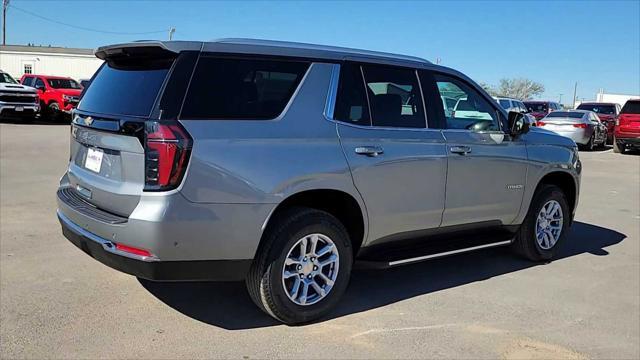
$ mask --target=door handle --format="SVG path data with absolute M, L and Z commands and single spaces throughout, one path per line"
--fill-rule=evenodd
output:
M 374 157 L 384 153 L 384 151 L 382 147 L 378 146 L 360 146 L 355 148 L 355 150 L 356 154 L 369 156 L 370 157 Z
M 450 148 L 450 152 L 453 153 L 464 155 L 471 153 L 471 148 L 468 146 L 453 146 Z

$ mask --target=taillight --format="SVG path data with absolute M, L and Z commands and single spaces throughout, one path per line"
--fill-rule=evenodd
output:
M 579 123 L 577 124 L 573 124 L 573 127 L 585 129 L 589 126 L 588 125 L 584 123 Z
M 136 255 L 145 257 L 149 257 L 153 256 L 149 251 L 142 249 L 118 243 L 116 243 L 115 246 L 117 250 L 128 253 Z
M 545 126 L 546 124 L 545 122 L 541 121 L 537 121 L 537 126 L 540 127 Z
M 179 185 L 186 170 L 189 158 L 192 141 L 186 131 L 176 122 L 170 122 L 148 121 L 145 125 L 145 191 L 161 191 L 173 189 Z

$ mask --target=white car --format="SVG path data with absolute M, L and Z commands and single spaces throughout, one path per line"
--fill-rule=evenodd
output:
M 16 81 L 7 73 L 0 70 L 0 119 L 5 119 L 16 118 L 20 119 L 31 120 L 35 118 L 39 111 L 39 97 L 35 88 L 22 85 Z

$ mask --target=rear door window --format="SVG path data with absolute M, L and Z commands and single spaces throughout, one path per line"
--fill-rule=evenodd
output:
M 103 114 L 138 116 L 144 117 L 149 116 L 159 92 L 173 62 L 173 58 L 132 58 L 119 61 L 108 61 L 103 65 L 95 76 L 90 86 L 86 90 L 78 107 L 79 110 Z
M 225 58 L 204 55 L 200 58 L 192 79 L 181 114 L 181 119 L 274 119 L 281 114 L 301 81 L 309 66 L 308 62 L 276 60 Z
M 426 121 L 420 88 L 415 69 L 395 68 L 371 65 L 362 65 L 366 88 L 371 111 L 372 125 L 383 127 L 422 128 L 426 128 Z
M 371 125 L 368 106 L 364 84 L 360 66 L 356 64 L 348 63 L 341 66 L 339 82 L 333 119 L 358 125 Z

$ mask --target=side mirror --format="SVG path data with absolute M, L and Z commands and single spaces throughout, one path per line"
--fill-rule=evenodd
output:
M 527 133 L 529 130 L 529 124 L 524 114 L 518 112 L 510 111 L 508 115 L 508 123 L 510 135 L 514 137 L 520 135 Z
M 43 86 L 36 86 L 36 89 L 43 92 L 45 91 L 45 87 Z

